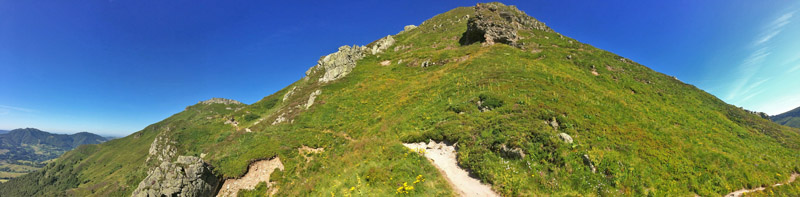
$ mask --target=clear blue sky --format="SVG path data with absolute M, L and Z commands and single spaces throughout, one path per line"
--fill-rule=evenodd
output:
M 383 36 L 399 32 L 405 25 L 416 24 L 458 6 L 473 6 L 473 1 L 217 1 L 195 0 L 128 0 L 82 1 L 38 0 L 34 1 L 0 0 L 0 129 L 31 127 L 62 133 L 86 131 L 107 135 L 126 135 L 181 111 L 187 106 L 212 97 L 222 97 L 252 103 L 301 78 L 305 70 L 314 65 L 319 57 L 335 51 L 341 45 L 366 44 Z M 774 115 L 800 105 L 800 19 L 799 4 L 791 0 L 777 1 L 726 0 L 626 1 L 507 1 L 565 35 L 626 57 L 703 89 L 730 103 Z

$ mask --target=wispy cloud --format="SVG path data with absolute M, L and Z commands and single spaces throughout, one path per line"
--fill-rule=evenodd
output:
M 10 111 L 17 111 L 31 113 L 36 111 L 34 110 L 25 108 L 10 106 L 4 105 L 0 105 L 0 112 L 2 112 L 10 113 Z M 1 114 L 3 113 L 0 113 Z
M 791 11 L 781 15 L 773 20 L 765 26 L 759 36 L 754 40 L 752 48 L 755 49 L 742 62 L 736 69 L 740 76 L 738 80 L 732 83 L 732 87 L 727 95 L 726 100 L 734 100 L 740 102 L 748 100 L 763 91 L 758 91 L 760 86 L 772 78 L 760 78 L 754 79 L 754 77 L 764 66 L 765 61 L 771 55 L 770 41 L 784 30 L 786 25 L 792 22 L 794 15 L 797 11 Z M 800 68 L 796 67 L 791 69 L 793 71 Z
M 777 35 L 781 33 L 786 25 L 790 23 L 793 16 L 796 12 L 797 11 L 794 11 L 787 13 L 779 17 L 769 24 L 766 29 L 756 41 L 753 46 L 758 46 L 766 43 L 776 36 Z
M 794 72 L 798 70 L 800 70 L 800 64 L 797 65 L 792 68 L 788 70 L 788 73 L 790 73 Z

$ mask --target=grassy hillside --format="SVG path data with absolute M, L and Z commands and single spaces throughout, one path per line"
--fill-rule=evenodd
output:
M 367 55 L 348 76 L 329 83 L 318 82 L 323 73 L 317 72 L 254 104 L 229 106 L 199 104 L 134 134 L 99 145 L 83 147 L 67 154 L 41 171 L 1 185 L 2 193 L 47 196 L 61 194 L 85 196 L 129 195 L 146 174 L 148 149 L 156 136 L 163 135 L 176 141 L 178 155 L 202 156 L 223 177 L 241 177 L 251 161 L 278 156 L 286 169 L 270 176 L 277 184 L 278 196 L 394 195 L 404 182 L 415 186 L 407 195 L 426 196 L 446 196 L 454 194 L 447 183 L 425 158 L 403 147 L 401 142 L 446 141 L 458 143 L 458 162 L 503 195 L 520 196 L 550 195 L 719 196 L 737 189 L 780 182 L 800 168 L 800 136 L 797 132 L 730 105 L 699 89 L 612 53 L 598 49 L 545 29 L 522 29 L 518 46 L 476 43 L 462 46 L 459 40 L 467 29 L 468 16 L 476 16 L 474 7 L 461 7 L 431 18 L 417 27 L 394 36 L 396 42 L 388 51 L 375 55 Z M 323 153 L 301 155 L 297 149 L 303 146 L 325 149 Z M 522 149 L 526 156 L 522 157 L 507 154 L 502 147 Z M 574 138 L 574 144 L 564 143 L 556 136 L 564 132 Z M 305 107 L 311 92 L 322 91 L 309 108 Z M 242 194 L 262 193 L 267 189 L 263 186 Z M 238 126 L 224 123 L 232 118 L 238 122 Z M 501 11 L 514 12 L 511 8 L 501 6 Z M 420 175 L 426 182 L 413 183 Z M 288 121 L 273 125 L 277 118 Z M 587 162 L 597 167 L 593 173 Z
M 31 128 L 17 129 L 4 133 L 0 133 L 0 182 L 4 182 L 8 180 L 26 173 L 34 172 L 64 153 L 77 147 L 84 144 L 97 144 L 106 141 L 105 138 L 94 134 L 83 132 L 70 135 L 64 134 L 54 134 Z
M 792 127 L 799 128 L 800 128 L 800 107 L 794 109 L 784 113 L 770 117 L 776 123 Z

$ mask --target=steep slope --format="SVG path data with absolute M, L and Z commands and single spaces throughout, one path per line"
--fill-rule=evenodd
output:
M 422 196 L 441 196 L 454 195 L 451 185 L 424 156 L 404 147 L 403 143 L 445 141 L 455 144 L 458 164 L 502 195 L 521 196 L 552 195 L 623 195 L 720 196 L 736 190 L 785 181 L 788 175 L 798 170 L 800 136 L 797 132 L 730 105 L 701 90 L 624 58 L 561 35 L 512 6 L 491 3 L 458 8 L 436 16 L 416 27 L 408 26 L 404 31 L 363 46 L 342 46 L 338 52 L 320 58 L 317 65 L 306 71 L 307 76 L 282 90 L 250 105 L 234 103 L 201 103 L 129 136 L 94 146 L 85 146 L 66 154 L 43 170 L 0 185 L 0 192 L 27 196 L 67 194 L 81 196 L 130 195 L 164 182 L 141 182 L 157 174 L 158 165 L 174 165 L 178 156 L 201 158 L 219 179 L 230 180 L 248 176 L 250 164 L 278 158 L 284 168 L 270 173 L 269 182 L 260 184 L 252 190 L 240 190 L 239 194 L 273 194 L 281 196 L 364 195 L 386 196 L 399 193 Z M 158 193 L 173 194 L 170 188 L 157 186 Z
M 794 109 L 787 112 L 770 117 L 770 119 L 779 124 L 797 128 L 800 128 L 800 107 Z
M 83 132 L 69 135 L 65 134 L 54 134 L 31 128 L 24 129 L 16 129 L 0 135 L 0 181 L 4 181 L 38 169 L 44 166 L 48 160 L 54 159 L 66 152 L 84 144 L 98 144 L 107 140 L 99 135 Z

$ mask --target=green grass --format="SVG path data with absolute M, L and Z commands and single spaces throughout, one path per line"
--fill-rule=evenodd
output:
M 452 190 L 438 171 L 424 158 L 404 148 L 400 143 L 432 140 L 458 142 L 458 162 L 499 193 L 512 196 L 566 195 L 655 196 L 719 196 L 740 188 L 774 184 L 786 178 L 775 174 L 789 174 L 798 171 L 800 136 L 796 130 L 781 126 L 728 104 L 697 88 L 618 56 L 552 32 L 522 30 L 522 49 L 501 44 L 482 46 L 478 43 L 462 47 L 457 40 L 466 29 L 466 15 L 473 15 L 473 8 L 458 8 L 428 20 L 418 28 L 395 36 L 397 43 L 383 54 L 366 56 L 348 76 L 329 84 L 315 83 L 322 73 L 315 74 L 238 111 L 227 110 L 221 105 L 197 105 L 130 136 L 68 153 L 41 173 L 65 172 L 54 167 L 72 168 L 77 181 L 58 188 L 70 188 L 68 194 L 83 196 L 129 195 L 146 174 L 149 164 L 144 163 L 150 143 L 162 131 L 177 142 L 180 155 L 208 155 L 204 157 L 221 177 L 240 177 L 251 161 L 278 156 L 286 169 L 273 175 L 280 196 L 374 195 L 378 196 L 397 195 L 397 189 L 405 183 L 415 186 L 408 196 L 453 196 Z M 302 146 L 325 149 L 309 162 L 296 150 Z M 295 107 L 306 103 L 310 93 L 320 89 L 322 93 L 310 110 Z M 502 146 L 523 149 L 526 158 L 510 157 L 502 153 Z M 566 144 L 556 137 L 561 132 L 572 135 L 575 144 Z M 222 123 L 231 116 L 240 122 L 238 129 Z M 594 174 L 583 161 L 585 153 L 598 170 Z M 275 125 L 270 124 L 281 115 L 294 121 Z M 40 172 L 13 184 L 25 183 L 27 179 L 42 179 Z M 267 188 L 261 187 L 242 195 L 264 193 Z M 294 94 L 284 102 L 283 95 L 294 87 Z M 424 61 L 435 62 L 433 66 L 422 68 L 418 65 Z M 492 109 L 481 113 L 478 101 Z M 554 119 L 560 124 L 555 129 L 546 122 Z M 412 184 L 420 174 L 426 182 Z M 393 65 L 381 66 L 383 60 L 390 60 Z M 593 66 L 600 75 L 591 74 Z

